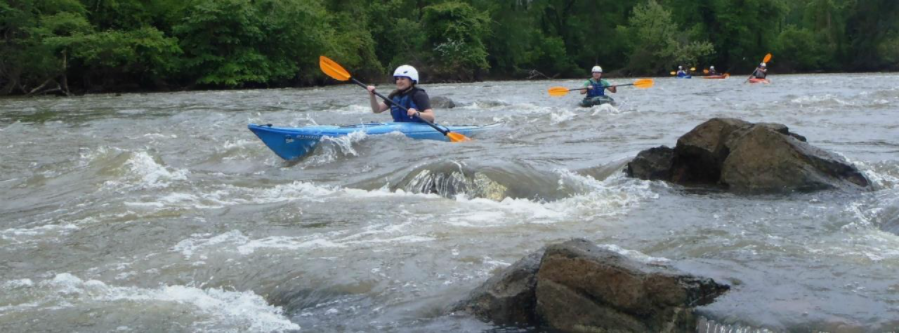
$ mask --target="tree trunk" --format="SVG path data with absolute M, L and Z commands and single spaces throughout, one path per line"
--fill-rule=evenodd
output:
M 69 88 L 67 82 L 67 55 L 65 49 L 63 52 L 63 63 L 62 80 L 61 91 L 67 96 L 71 95 L 70 94 Z
M 48 79 L 43 83 L 37 87 L 29 91 L 26 95 L 26 96 L 30 96 L 44 88 L 44 87 L 52 81 L 53 81 L 52 77 L 51 79 Z

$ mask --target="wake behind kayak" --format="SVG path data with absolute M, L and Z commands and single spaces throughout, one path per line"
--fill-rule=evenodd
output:
M 265 125 L 249 124 L 248 128 L 255 134 L 276 154 L 283 159 L 292 160 L 301 158 L 313 150 L 323 137 L 337 137 L 346 136 L 355 132 L 363 132 L 370 135 L 380 135 L 395 132 L 399 132 L 413 139 L 423 139 L 449 141 L 446 136 L 423 123 L 403 122 L 392 122 L 388 123 L 373 123 L 344 126 L 323 125 L 319 126 L 309 126 L 297 128 L 290 128 L 274 127 L 269 124 Z M 450 131 L 469 136 L 478 134 L 490 126 L 443 126 Z

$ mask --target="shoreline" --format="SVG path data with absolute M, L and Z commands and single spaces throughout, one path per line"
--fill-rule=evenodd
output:
M 325 88 L 345 84 L 336 81 L 332 84 L 299 86 L 240 87 L 227 88 L 189 89 L 155 90 L 136 90 L 81 92 L 73 92 L 68 96 L 57 94 L 12 95 L 0 95 L 0 100 L 29 99 L 43 97 L 57 97 L 61 98 L 87 96 L 137 94 L 150 94 L 200 92 L 243 91 L 289 89 L 301 90 Z M 565 81 L 587 79 L 587 77 L 574 77 L 572 78 L 521 79 L 488 78 L 484 80 L 460 81 L 447 81 L 427 82 L 420 84 L 424 87 L 429 85 L 458 84 L 468 84 L 482 82 L 513 82 L 540 81 L 544 82 Z M 780 76 L 807 75 L 830 75 L 841 74 L 858 75 L 867 74 L 876 75 L 899 74 L 899 71 L 883 71 L 881 72 L 818 72 L 771 74 L 775 77 Z M 645 78 L 660 79 L 676 77 L 671 75 L 663 76 L 627 76 L 609 75 L 602 78 L 612 80 Z M 367 82 L 374 85 L 390 84 L 389 80 L 382 82 Z M 731 74 L 732 77 L 747 76 L 751 74 Z M 693 75 L 698 78 L 704 75 Z

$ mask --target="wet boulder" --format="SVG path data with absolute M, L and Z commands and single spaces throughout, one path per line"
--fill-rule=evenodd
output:
M 674 150 L 665 146 L 653 148 L 640 152 L 627 166 L 626 174 L 630 176 L 639 175 L 644 179 L 655 180 L 668 180 L 671 176 L 671 171 L 674 154 Z
M 526 327 L 536 323 L 535 304 L 536 275 L 540 265 L 543 254 L 542 249 L 523 258 L 493 277 L 469 294 L 468 298 L 457 304 L 454 309 L 458 311 L 463 311 L 496 324 Z
M 786 125 L 771 123 L 751 123 L 736 119 L 716 118 L 701 124 L 679 139 L 672 153 L 666 146 L 642 151 L 627 167 L 627 176 L 650 180 L 663 180 L 682 185 L 699 185 L 720 186 L 735 192 L 773 192 L 812 191 L 830 189 L 869 189 L 869 181 L 853 166 L 839 156 L 810 145 L 803 136 L 790 132 Z M 670 159 L 670 168 L 665 166 Z
M 430 103 L 432 108 L 448 109 L 453 108 L 457 105 L 452 99 L 442 96 L 436 96 L 431 98 L 430 99 Z
M 583 239 L 575 239 L 564 243 L 551 245 L 540 251 L 525 258 L 489 280 L 456 306 L 456 310 L 469 312 L 484 320 L 503 325 L 515 325 L 533 327 L 545 330 L 571 332 L 692 332 L 696 330 L 697 318 L 693 311 L 696 306 L 708 304 L 730 288 L 726 285 L 717 283 L 712 279 L 697 277 L 678 271 L 666 265 L 646 263 L 629 258 L 617 252 L 601 248 Z

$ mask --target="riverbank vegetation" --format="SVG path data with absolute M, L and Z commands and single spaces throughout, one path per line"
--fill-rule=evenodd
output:
M 768 51 L 775 54 L 771 72 L 864 71 L 899 71 L 899 0 L 652 0 L 628 1 L 582 0 L 73 0 L 0 0 L 0 95 L 221 88 L 307 86 L 329 82 L 317 68 L 318 55 L 329 55 L 365 81 L 384 81 L 392 69 L 403 63 L 419 67 L 423 82 L 582 77 L 593 64 L 619 75 L 665 75 L 678 66 L 705 68 L 710 66 L 735 73 L 749 72 Z

